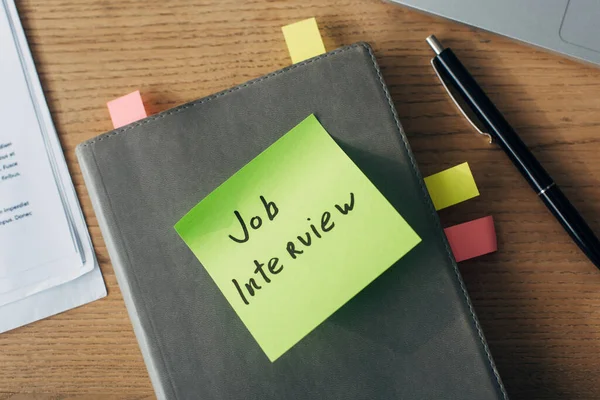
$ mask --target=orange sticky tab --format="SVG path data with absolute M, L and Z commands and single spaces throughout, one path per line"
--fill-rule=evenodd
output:
M 115 129 L 147 117 L 139 90 L 138 90 L 129 94 L 108 102 L 107 104 L 113 125 Z
M 493 252 L 497 251 L 497 242 L 494 224 L 492 216 L 489 216 L 474 220 L 444 229 L 446 235 L 457 263 L 458 262 L 476 257 Z

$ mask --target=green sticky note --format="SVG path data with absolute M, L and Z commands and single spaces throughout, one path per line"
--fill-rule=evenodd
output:
M 421 240 L 402 217 L 332 139 L 312 114 L 274 143 L 202 200 L 175 225 L 175 229 L 200 261 L 270 360 L 274 361 L 414 247 Z

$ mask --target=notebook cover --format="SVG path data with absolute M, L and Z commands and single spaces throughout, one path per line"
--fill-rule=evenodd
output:
M 464 286 L 370 47 L 363 42 L 313 58 L 206 98 L 200 99 L 113 131 L 77 146 L 77 155 L 155 391 L 159 399 L 473 399 L 482 400 L 507 398 Z M 199 262 L 172 227 L 191 208 L 243 166 L 312 112 L 324 127 L 424 241 L 275 362 L 270 362 Z

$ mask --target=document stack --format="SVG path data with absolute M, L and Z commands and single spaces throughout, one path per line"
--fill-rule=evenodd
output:
M 93 248 L 54 126 L 47 107 L 32 58 L 13 1 L 1 2 L 0 17 L 0 84 L 3 94 L 0 98 L 0 215 L 0 333 L 106 296 L 106 289 L 94 253 Z

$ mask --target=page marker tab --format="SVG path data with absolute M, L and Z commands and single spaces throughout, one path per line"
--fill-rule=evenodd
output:
M 318 27 L 315 17 L 287 25 L 282 27 L 283 34 L 293 63 L 297 63 L 313 57 L 317 56 L 326 52 Z
M 108 102 L 107 104 L 113 125 L 115 129 L 147 117 L 139 90 L 136 91 Z
M 447 238 L 455 258 L 457 262 L 463 261 L 469 259 L 493 252 L 497 251 L 497 239 L 492 215 L 478 219 L 474 220 L 444 229 Z
M 436 210 L 440 210 L 478 196 L 479 192 L 468 164 L 469 163 L 465 162 L 456 166 L 435 174 L 428 177 L 424 178 L 425 183 Z

